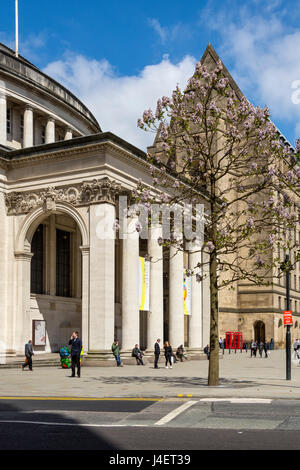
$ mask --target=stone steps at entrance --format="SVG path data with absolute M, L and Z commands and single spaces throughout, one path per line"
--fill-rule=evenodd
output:
M 33 357 L 33 364 L 34 368 L 39 367 L 61 367 L 60 362 L 60 357 L 58 353 L 49 353 L 45 354 L 38 354 Z M 83 359 L 83 365 L 86 367 L 113 367 L 117 365 L 114 357 L 104 359 L 96 356 L 90 357 L 87 354 Z M 16 356 L 14 357 L 0 358 L 0 368 L 20 368 L 24 362 L 24 356 Z M 187 360 L 207 360 L 206 354 L 202 353 L 191 355 L 187 353 Z M 136 365 L 136 359 L 131 357 L 124 357 L 123 359 L 121 354 L 121 360 L 124 365 Z M 154 364 L 154 355 L 145 355 L 143 358 L 144 364 Z M 164 366 L 165 362 L 165 358 L 161 354 L 159 361 L 159 365 Z

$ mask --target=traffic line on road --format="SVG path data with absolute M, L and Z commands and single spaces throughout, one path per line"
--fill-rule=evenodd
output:
M 250 403 L 257 404 L 261 403 L 264 404 L 268 404 L 272 403 L 273 399 L 250 398 L 203 398 L 198 401 L 205 402 L 229 402 L 233 404 L 245 403 L 246 404 L 252 404 Z
M 194 401 L 189 401 L 185 403 L 179 407 L 172 411 L 155 423 L 155 425 L 159 426 L 162 425 L 166 424 L 177 417 L 180 414 L 199 401 L 192 400 Z

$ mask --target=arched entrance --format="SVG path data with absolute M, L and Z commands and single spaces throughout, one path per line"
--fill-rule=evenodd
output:
M 265 325 L 263 321 L 256 321 L 253 326 L 254 330 L 254 339 L 256 342 L 265 341 Z
M 23 250 L 14 253 L 18 262 L 18 285 L 22 284 L 18 298 L 19 333 L 16 338 L 19 350 L 22 344 L 34 335 L 34 320 L 45 322 L 46 332 L 46 345 L 35 345 L 35 351 L 46 352 L 56 352 L 63 346 L 67 344 L 72 331 L 77 330 L 87 338 L 86 331 L 88 296 L 88 289 L 81 287 L 87 283 L 81 282 L 88 277 L 86 256 L 81 256 L 89 253 L 87 244 L 88 240 L 84 222 L 76 210 L 68 204 L 61 204 L 53 210 L 45 212 L 42 208 L 38 208 L 35 212 L 26 218 L 18 235 L 17 242 L 20 248 L 23 243 Z

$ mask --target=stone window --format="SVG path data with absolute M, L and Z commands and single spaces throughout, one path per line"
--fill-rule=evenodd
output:
M 12 132 L 12 115 L 11 108 L 8 108 L 7 111 L 7 116 L 6 125 L 7 135 L 10 136 Z
M 42 224 L 38 226 L 38 227 L 33 237 L 31 245 L 31 251 L 33 255 L 31 262 L 31 292 L 37 294 L 44 294 L 44 248 L 43 250 L 44 242 L 44 228 Z
M 71 258 L 71 247 L 70 232 L 64 231 L 65 230 L 56 229 L 56 296 L 71 297 L 71 268 L 70 264 Z

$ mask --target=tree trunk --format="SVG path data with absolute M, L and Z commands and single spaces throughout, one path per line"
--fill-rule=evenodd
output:
M 212 223 L 211 228 L 210 241 L 213 243 L 214 247 L 210 255 L 210 295 L 211 303 L 210 326 L 210 349 L 209 362 L 208 385 L 211 386 L 215 386 L 219 385 L 219 347 L 218 336 L 219 332 L 218 323 L 218 290 L 217 267 L 217 229 L 216 214 L 215 191 L 215 183 L 212 179 L 211 184 L 211 194 L 212 198 L 211 205 L 211 219 Z
M 216 253 L 214 250 L 210 257 L 210 287 L 211 303 L 210 326 L 210 351 L 209 362 L 208 385 L 219 386 L 219 353 L 218 330 L 218 300 L 217 277 L 217 264 Z

